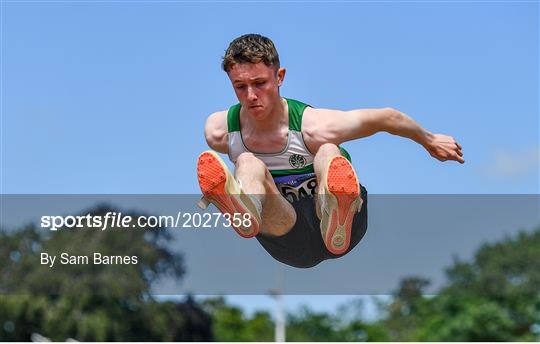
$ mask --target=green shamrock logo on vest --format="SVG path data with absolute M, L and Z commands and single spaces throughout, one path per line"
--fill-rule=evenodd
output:
M 302 155 L 296 154 L 292 154 L 289 159 L 289 164 L 294 168 L 298 169 L 304 167 L 306 164 L 306 160 Z

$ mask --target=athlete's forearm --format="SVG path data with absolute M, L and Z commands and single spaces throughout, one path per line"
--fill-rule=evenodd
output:
M 411 139 L 425 147 L 429 143 L 433 136 L 433 134 L 423 128 L 409 116 L 395 109 L 391 109 L 385 117 L 381 130 L 392 134 Z

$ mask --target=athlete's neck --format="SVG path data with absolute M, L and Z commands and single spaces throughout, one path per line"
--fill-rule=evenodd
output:
M 264 132 L 276 130 L 279 130 L 284 124 L 288 126 L 288 105 L 285 99 L 280 97 L 278 101 L 276 101 L 270 109 L 268 115 L 258 118 L 251 116 L 247 113 L 245 113 L 241 117 L 242 126 L 246 129 L 249 128 L 250 131 L 259 132 Z

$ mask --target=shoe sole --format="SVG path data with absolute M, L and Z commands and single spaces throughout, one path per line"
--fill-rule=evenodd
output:
M 259 225 L 261 220 L 255 205 L 248 195 L 244 194 L 234 177 L 230 172 L 223 160 L 215 153 L 211 151 L 206 151 L 200 154 L 197 164 L 197 173 L 199 185 L 204 196 L 208 201 L 216 206 L 222 214 L 228 214 L 230 217 L 231 225 L 239 235 L 246 238 L 250 238 L 256 236 L 259 232 Z M 239 214 L 243 225 L 244 214 L 249 214 L 251 225 L 248 227 L 234 225 L 235 220 L 239 215 L 234 214 Z
M 334 158 L 328 163 L 327 170 L 327 175 L 325 183 L 325 194 L 328 210 L 328 217 L 324 216 L 321 222 L 321 228 L 325 245 L 330 252 L 337 255 L 342 254 L 347 251 L 350 245 L 351 233 L 353 219 L 361 203 L 359 183 L 355 170 L 349 161 L 343 157 L 339 156 Z

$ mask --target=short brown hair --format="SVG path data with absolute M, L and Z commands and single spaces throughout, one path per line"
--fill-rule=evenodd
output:
M 279 57 L 276 49 L 272 41 L 268 38 L 258 34 L 245 34 L 233 40 L 227 49 L 223 58 L 222 67 L 225 72 L 229 72 L 233 65 L 239 63 L 256 63 L 263 62 L 268 66 L 273 66 L 277 70 L 280 66 Z

